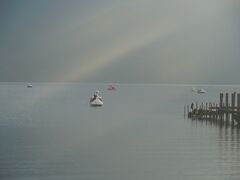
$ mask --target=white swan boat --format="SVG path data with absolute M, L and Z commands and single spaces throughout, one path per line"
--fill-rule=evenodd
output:
M 96 91 L 94 95 L 90 98 L 90 105 L 93 106 L 102 106 L 103 104 L 103 100 L 101 96 L 99 96 L 99 91 Z

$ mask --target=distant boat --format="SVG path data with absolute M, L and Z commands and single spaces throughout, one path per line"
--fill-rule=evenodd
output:
M 103 100 L 101 96 L 99 96 L 99 91 L 96 91 L 92 97 L 90 99 L 90 105 L 92 106 L 96 106 L 94 107 L 98 106 L 102 106 L 103 104 Z
M 112 91 L 112 90 L 116 90 L 116 87 L 112 86 L 114 85 L 109 85 L 107 89 L 107 90 Z
M 27 87 L 30 88 L 34 87 L 33 86 L 32 84 L 28 83 Z
M 206 93 L 206 90 L 205 90 L 201 88 L 200 89 L 192 88 L 192 92 L 197 92 L 195 93 L 201 94 Z
M 198 88 L 197 93 L 202 94 L 207 92 L 203 89 L 199 89 Z

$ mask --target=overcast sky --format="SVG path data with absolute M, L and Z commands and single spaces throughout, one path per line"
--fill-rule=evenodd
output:
M 114 0 L 0 0 L 0 81 L 27 81 L 37 82 L 41 81 L 60 82 L 104 82 L 127 83 L 195 83 L 240 84 L 240 0 L 234 0 Z

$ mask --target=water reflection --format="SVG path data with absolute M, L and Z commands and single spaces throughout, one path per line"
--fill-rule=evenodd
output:
M 240 174 L 240 132 L 240 127 L 230 121 L 221 121 L 217 120 L 201 119 L 202 120 L 196 119 L 191 119 L 191 124 L 192 126 L 200 128 L 200 127 L 204 129 L 207 128 L 213 133 L 217 132 L 216 133 L 217 139 L 216 137 L 217 144 L 219 148 L 215 150 L 218 157 L 217 164 L 217 165 L 221 172 L 224 172 L 224 176 L 231 180 L 231 179 L 234 180 L 239 178 Z M 214 129 L 213 131 L 210 129 Z
M 192 125 L 195 126 L 202 126 L 215 127 L 219 127 L 220 129 L 223 128 L 238 129 L 238 130 L 240 129 L 240 125 L 235 123 L 234 121 L 230 121 L 229 119 L 229 121 L 216 119 L 206 119 L 192 118 L 191 121 Z
M 240 174 L 240 163 L 239 165 L 240 157 L 240 140 L 239 142 L 240 136 L 240 129 L 235 127 L 236 126 L 228 128 L 225 124 L 225 127 L 225 128 L 219 128 L 219 137 L 218 141 L 219 149 L 219 159 L 220 163 L 219 164 L 223 170 L 226 170 L 227 169 L 228 174 L 226 175 L 230 176 L 229 179 L 236 179 Z M 224 127 L 224 126 L 220 126 L 223 127 Z

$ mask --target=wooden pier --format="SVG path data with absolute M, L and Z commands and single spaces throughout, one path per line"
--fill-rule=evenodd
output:
M 185 105 L 184 108 L 184 116 L 189 118 L 190 119 L 204 120 L 213 121 L 219 123 L 225 123 L 233 126 L 240 127 L 240 93 L 236 94 L 236 92 L 232 93 L 231 94 L 231 104 L 229 96 L 230 97 L 228 93 L 220 93 L 219 96 L 219 103 L 202 103 L 200 104 L 196 102 L 192 102 L 191 105 Z

